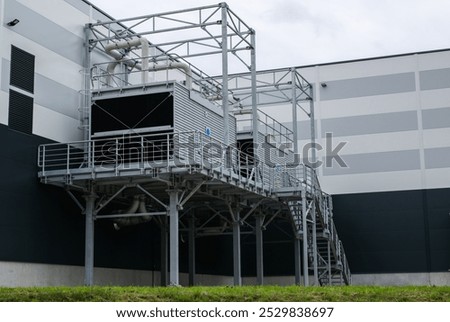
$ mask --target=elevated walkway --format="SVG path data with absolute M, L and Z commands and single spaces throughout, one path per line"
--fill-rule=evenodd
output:
M 164 207 L 153 212 L 144 213 L 139 216 L 153 216 L 170 215 L 171 206 L 167 191 L 179 190 L 177 205 L 180 209 L 188 209 L 215 200 L 214 209 L 229 209 L 231 217 L 222 233 L 232 229 L 235 221 L 241 226 L 248 222 L 252 228 L 262 215 L 261 228 L 265 228 L 274 220 L 283 219 L 291 222 L 295 239 L 302 242 L 303 275 L 313 275 L 315 284 L 326 285 L 349 284 L 351 279 L 346 258 L 332 219 L 331 197 L 322 192 L 314 170 L 304 165 L 289 169 L 285 167 L 270 167 L 260 160 L 255 167 L 253 158 L 233 147 L 229 147 L 199 132 L 157 134 L 119 138 L 42 145 L 39 149 L 39 177 L 43 183 L 56 185 L 88 195 L 95 194 L 101 200 L 95 205 L 94 220 L 132 216 L 136 214 L 106 215 L 101 212 L 107 201 L 111 202 L 127 189 L 135 189 Z M 214 216 L 214 212 L 203 219 L 202 230 L 206 232 L 204 223 Z M 236 213 L 244 211 L 243 217 L 236 217 Z M 303 282 L 308 285 L 307 279 Z

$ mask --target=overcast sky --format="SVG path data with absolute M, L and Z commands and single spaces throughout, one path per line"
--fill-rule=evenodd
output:
M 280 67 L 297 66 L 397 54 L 446 48 L 450 48 L 450 0 L 267 0 L 227 0 L 228 5 L 239 17 L 257 31 L 257 66 L 259 70 Z M 207 0 L 129 0 L 125 1 L 107 0 L 89 0 L 94 4 L 117 19 L 214 4 L 221 1 Z

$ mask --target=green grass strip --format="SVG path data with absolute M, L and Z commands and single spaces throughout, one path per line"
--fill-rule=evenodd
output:
M 319 302 L 450 302 L 450 286 L 437 287 L 433 286 L 382 287 L 364 286 L 324 287 L 308 287 L 290 286 L 286 287 L 276 286 L 255 286 L 233 287 L 223 286 L 219 287 L 169 287 L 165 288 L 159 287 L 43 287 L 21 288 L 0 288 L 0 301 L 7 302 L 27 302 L 31 301 L 40 302 L 310 302 L 314 301 Z

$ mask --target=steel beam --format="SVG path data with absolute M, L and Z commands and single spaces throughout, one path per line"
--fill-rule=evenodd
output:
M 94 281 L 93 282 L 94 274 L 94 221 L 95 203 L 97 196 L 95 193 L 91 192 L 91 193 L 85 196 L 86 203 L 85 212 L 85 286 L 92 286 Z
M 169 207 L 160 200 L 153 195 L 148 191 L 141 186 L 142 185 L 137 184 L 136 187 L 148 196 L 159 204 L 166 209 Z
M 187 196 L 180 201 L 180 207 L 183 207 L 186 202 L 197 192 L 206 181 L 207 180 L 203 180 L 194 187 Z
M 178 214 L 179 201 L 178 199 L 180 190 L 176 189 L 171 189 L 167 191 L 169 195 L 170 204 L 169 205 L 169 239 L 170 237 L 169 246 L 169 256 L 170 260 L 169 279 L 169 285 L 174 286 L 179 286 L 179 212 Z

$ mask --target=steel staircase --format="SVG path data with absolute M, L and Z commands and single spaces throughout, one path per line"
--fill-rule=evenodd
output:
M 281 199 L 284 200 L 289 210 L 289 214 L 294 230 L 299 238 L 303 243 L 307 242 L 309 275 L 313 276 L 314 284 L 325 285 L 347 285 L 351 284 L 351 276 L 347 260 L 342 243 L 339 238 L 337 232 L 333 219 L 332 199 L 330 195 L 324 193 L 321 189 L 314 170 L 310 169 L 309 173 L 306 175 L 295 184 L 292 179 L 289 185 L 298 190 L 292 190 L 291 194 L 285 193 L 281 195 Z M 302 173 L 307 173 L 303 169 Z M 298 179 L 302 176 L 296 176 Z

